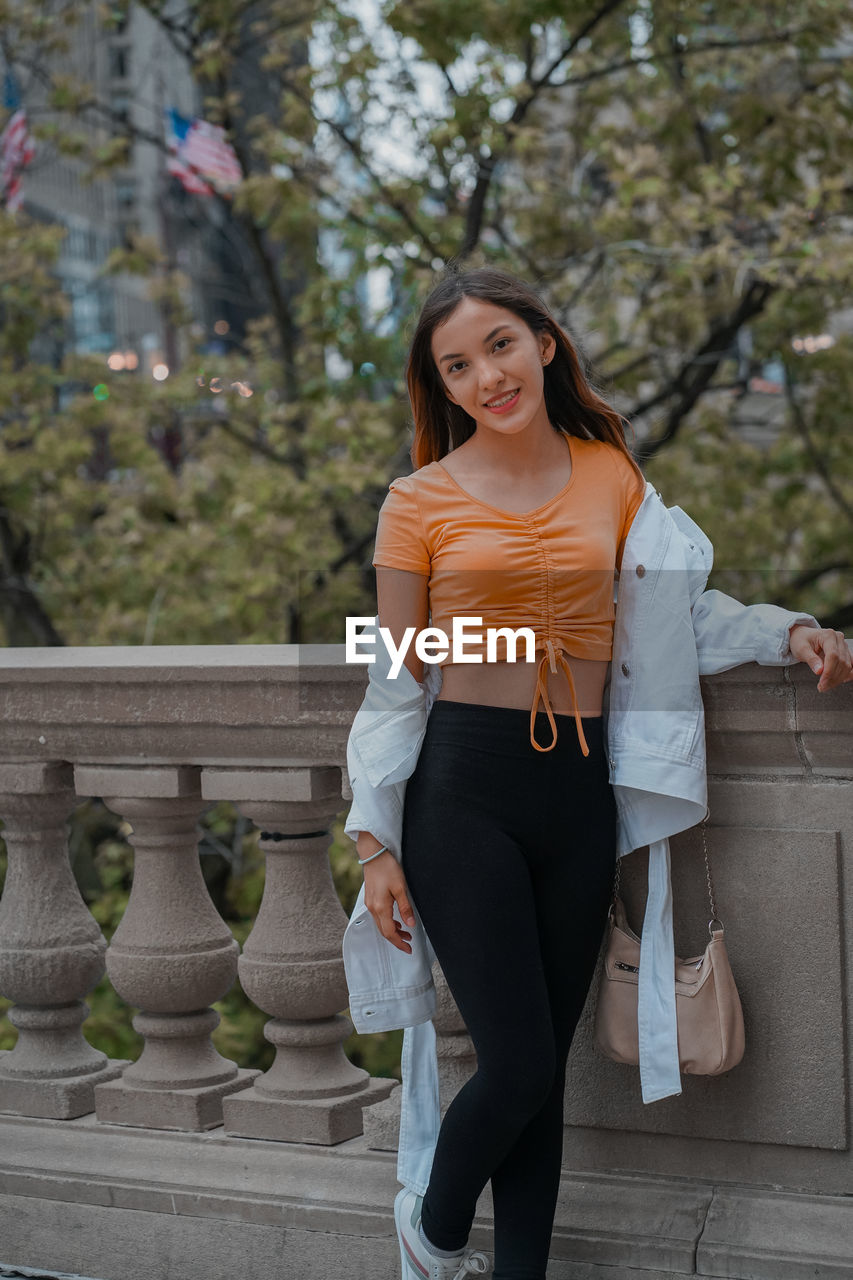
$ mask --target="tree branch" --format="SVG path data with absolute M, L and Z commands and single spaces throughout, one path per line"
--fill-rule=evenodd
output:
M 295 401 L 299 394 L 299 382 L 297 372 L 297 332 L 293 312 L 281 283 L 280 275 L 268 249 L 262 232 L 256 221 L 247 214 L 242 214 L 238 220 L 244 228 L 259 265 L 274 312 L 280 341 L 284 367 L 283 380 L 285 392 L 290 400 Z M 227 107 L 223 122 L 231 137 L 231 143 L 244 179 L 251 173 L 249 160 L 245 152 L 229 108 Z M 229 103 L 228 83 L 221 76 L 218 87 L 222 102 Z
M 605 4 L 593 14 L 567 42 L 541 75 L 533 80 L 527 80 L 527 95 L 519 99 L 504 131 L 504 145 L 499 151 L 479 160 L 476 183 L 468 207 L 462 244 L 457 256 L 460 261 L 468 257 L 478 245 L 481 234 L 486 201 L 496 165 L 510 147 L 515 134 L 542 90 L 551 85 L 551 77 L 575 49 L 580 41 L 586 37 L 603 21 L 624 4 L 627 0 L 606 0 Z
M 520 124 L 536 96 L 542 89 L 550 86 L 553 75 L 563 63 L 574 51 L 582 39 L 586 38 L 599 24 L 624 4 L 626 0 L 606 0 L 605 4 L 587 20 L 575 34 L 567 40 L 561 50 L 548 66 L 542 75 L 528 83 L 531 91 L 528 97 L 517 105 L 512 120 L 512 124 Z
M 249 449 L 257 452 L 276 464 L 288 470 L 292 470 L 292 460 L 283 454 L 281 454 L 260 437 L 246 435 L 233 425 L 228 418 L 216 416 L 214 420 L 216 426 L 233 439 Z
M 796 574 L 788 584 L 785 590 L 791 592 L 800 590 L 811 585 L 822 577 L 830 573 L 842 571 L 853 571 L 853 562 L 846 560 L 837 560 L 828 562 L 802 570 Z
M 785 390 L 787 402 L 797 431 L 802 439 L 816 471 L 833 501 L 849 522 L 853 525 L 853 506 L 840 491 L 823 457 L 813 439 L 803 411 L 794 393 L 790 375 L 790 366 L 786 366 Z
M 463 241 L 457 256 L 460 261 L 468 257 L 479 243 L 487 198 L 496 166 L 509 149 L 514 135 L 543 89 L 581 85 L 625 69 L 671 60 L 676 57 L 681 61 L 687 57 L 716 50 L 745 48 L 789 42 L 794 36 L 806 33 L 811 28 L 805 27 L 736 40 L 706 41 L 696 45 L 680 47 L 676 53 L 670 51 L 619 61 L 585 74 L 555 82 L 552 77 L 579 42 L 607 17 L 624 4 L 626 0 L 608 0 L 565 45 L 540 76 L 529 82 L 527 95 L 519 100 L 504 132 L 504 146 L 478 161 L 477 178 L 469 203 Z
M 791 29 L 777 34 L 764 35 L 729 41 L 706 41 L 693 46 L 679 46 L 669 51 L 612 63 L 582 75 L 555 82 L 550 79 L 581 38 L 619 6 L 622 0 L 611 0 L 567 43 L 542 76 L 529 83 L 529 94 L 519 101 L 506 128 L 503 149 L 479 160 L 475 187 L 470 199 L 463 242 L 458 254 L 460 261 L 470 255 L 479 243 L 487 198 L 496 166 L 508 149 L 514 134 L 542 89 L 583 85 L 623 70 L 675 59 L 681 76 L 685 57 L 717 50 L 743 48 L 789 42 L 794 36 L 808 32 L 808 27 Z M 697 134 L 704 155 L 708 158 L 708 136 L 702 121 L 695 119 Z
M 776 34 L 768 34 L 729 41 L 708 41 L 691 46 L 680 47 L 677 55 L 680 60 L 703 53 L 719 50 L 728 50 L 786 43 L 796 36 L 809 33 L 811 28 L 803 27 L 789 30 Z M 667 61 L 674 56 L 671 52 L 662 52 L 644 56 L 625 59 L 555 83 L 551 87 L 558 88 L 575 87 L 587 84 L 620 71 Z
M 8 511 L 0 507 L 0 609 L 5 621 L 8 645 L 17 647 L 32 644 L 43 646 L 63 646 L 64 641 L 57 631 L 28 579 L 31 557 L 30 535 L 26 530 L 16 537 Z
M 399 214 L 409 229 L 419 239 L 431 258 L 434 254 L 434 248 L 426 231 L 403 202 L 392 193 L 367 159 L 359 142 L 351 137 L 344 126 L 333 118 L 317 115 L 312 99 L 291 84 L 288 89 L 311 113 L 316 123 L 324 125 L 334 133 L 354 157 L 389 207 Z
M 638 445 L 637 452 L 638 461 L 646 461 L 662 449 L 675 437 L 683 420 L 710 386 L 721 361 L 730 348 L 739 329 L 762 310 L 777 286 L 761 280 L 754 280 L 747 289 L 734 312 L 715 325 L 702 345 L 681 367 L 669 384 L 647 400 L 637 405 L 623 416 L 631 421 L 646 414 L 657 405 L 676 398 L 676 403 L 668 414 L 663 431 L 656 439 L 645 441 Z
M 490 224 L 491 229 L 495 232 L 503 244 L 516 256 L 522 261 L 531 277 L 535 280 L 541 280 L 545 274 L 532 258 L 525 246 L 521 244 L 510 236 L 501 219 L 501 210 L 497 209 L 495 218 Z

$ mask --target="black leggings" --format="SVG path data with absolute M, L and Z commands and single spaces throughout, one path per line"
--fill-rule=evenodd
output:
M 416 769 L 406 785 L 401 862 L 410 892 L 477 1053 L 477 1070 L 453 1098 L 442 1123 L 421 1213 L 427 1240 L 443 1250 L 461 1249 L 467 1242 L 479 1195 L 491 1178 L 494 1209 L 495 1280 L 544 1280 L 560 1180 L 566 1060 L 594 970 L 606 920 L 615 863 L 615 802 L 609 781 L 601 717 L 582 718 L 590 756 L 582 756 L 573 716 L 557 715 L 558 743 L 549 753 L 536 752 L 529 739 L 529 711 L 442 700 L 433 704 Z M 549 742 L 551 730 L 543 713 L 539 713 L 536 741 Z

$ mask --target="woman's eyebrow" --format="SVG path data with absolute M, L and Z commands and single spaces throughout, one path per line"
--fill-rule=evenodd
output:
M 502 329 L 509 326 L 505 322 L 499 325 L 490 332 L 483 340 L 483 345 L 487 345 Z M 449 360 L 454 360 L 462 357 L 465 353 L 452 353 L 440 357 L 439 364 Z

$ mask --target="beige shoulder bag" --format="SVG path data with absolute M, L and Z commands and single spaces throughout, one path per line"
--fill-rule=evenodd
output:
M 742 1008 L 726 951 L 723 925 L 717 915 L 706 840 L 707 815 L 702 824 L 703 846 L 711 914 L 709 925 L 710 940 L 703 954 L 684 959 L 675 957 L 675 987 L 679 1060 L 681 1073 L 715 1075 L 728 1071 L 743 1058 L 745 1042 Z M 595 1024 L 595 1041 L 607 1056 L 619 1062 L 634 1065 L 639 1063 L 638 1024 L 638 980 L 640 957 L 640 939 L 629 927 L 623 902 L 618 895 L 621 858 L 617 862 L 613 900 L 609 913 L 605 963 L 599 988 Z

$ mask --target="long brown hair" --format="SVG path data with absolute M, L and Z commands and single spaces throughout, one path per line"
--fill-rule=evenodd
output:
M 407 361 L 406 374 L 415 427 L 411 456 L 416 469 L 441 458 L 470 437 L 476 429 L 474 419 L 448 398 L 431 350 L 433 333 L 467 296 L 514 312 L 536 336 L 548 332 L 556 342 L 555 354 L 544 370 L 544 397 L 548 416 L 553 428 L 581 438 L 595 438 L 613 444 L 625 454 L 641 479 L 643 474 L 625 443 L 624 426 L 629 424 L 594 391 L 586 375 L 575 346 L 536 293 L 526 283 L 496 269 L 485 267 L 462 271 L 449 270 L 430 293 L 420 313 Z

